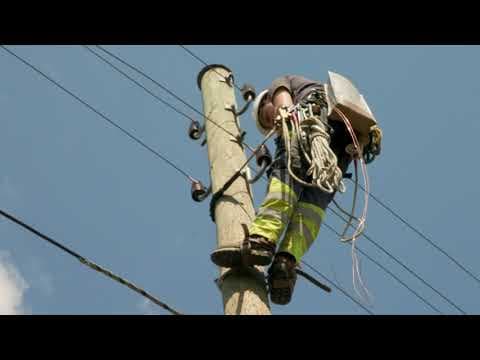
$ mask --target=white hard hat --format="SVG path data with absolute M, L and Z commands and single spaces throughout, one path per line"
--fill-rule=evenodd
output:
M 266 129 L 260 124 L 259 119 L 259 113 L 258 115 L 260 105 L 262 102 L 263 98 L 267 95 L 268 91 L 269 90 L 263 90 L 255 99 L 253 103 L 252 115 L 256 123 L 258 130 L 264 135 L 266 135 L 269 131 L 270 130 Z

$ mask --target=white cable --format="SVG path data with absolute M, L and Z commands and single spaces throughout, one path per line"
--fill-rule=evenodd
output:
M 334 111 L 336 111 L 340 116 L 344 122 L 352 138 L 356 153 L 360 160 L 365 188 L 365 195 L 364 206 L 360 220 L 351 238 L 352 244 L 352 272 L 354 289 L 361 298 L 365 298 L 359 291 L 357 287 L 356 280 L 358 277 L 362 289 L 368 297 L 367 301 L 371 303 L 371 295 L 363 282 L 360 271 L 358 258 L 355 249 L 355 244 L 356 238 L 364 231 L 368 206 L 369 184 L 366 165 L 362 156 L 361 155 L 361 148 L 357 138 L 349 120 L 341 110 L 335 108 Z
M 341 237 L 341 241 L 349 241 L 349 239 L 345 238 L 345 235 L 351 225 L 354 218 L 359 222 L 361 221 L 354 216 L 355 212 L 356 202 L 358 190 L 358 170 L 357 163 L 355 160 L 354 164 L 355 176 L 355 184 L 351 211 L 348 215 L 349 217 L 343 232 L 342 231 Z

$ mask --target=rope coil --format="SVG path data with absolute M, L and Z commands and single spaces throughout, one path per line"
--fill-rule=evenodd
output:
M 330 132 L 326 121 L 322 121 L 322 117 L 326 117 L 325 109 L 322 109 L 322 115 L 319 117 L 314 115 L 310 105 L 308 117 L 303 119 L 303 109 L 297 106 L 288 110 L 280 108 L 280 120 L 282 124 L 282 132 L 287 152 L 287 164 L 290 175 L 298 182 L 305 186 L 312 187 L 316 187 L 327 193 L 332 193 L 336 191 L 345 192 L 345 186 L 342 179 L 342 173 L 337 164 L 337 157 L 330 147 Z M 293 171 L 291 167 L 291 147 L 294 140 L 298 141 L 303 155 L 309 165 L 307 174 L 313 178 L 311 184 L 299 178 Z M 286 121 L 290 121 L 292 134 L 291 135 Z

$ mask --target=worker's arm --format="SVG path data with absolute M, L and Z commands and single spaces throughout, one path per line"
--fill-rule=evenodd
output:
M 272 97 L 272 100 L 265 103 L 262 108 L 261 117 L 260 116 L 262 126 L 267 129 L 271 129 L 274 125 L 274 119 L 277 114 L 278 116 L 278 109 L 284 106 L 289 106 L 293 105 L 293 99 L 291 94 L 288 88 L 282 86 L 277 88 L 275 92 Z
M 274 120 L 280 108 L 284 106 L 289 106 L 293 105 L 293 101 L 299 89 L 300 90 L 318 82 L 296 75 L 285 75 L 274 80 L 269 88 L 268 94 L 266 97 L 266 102 L 261 106 L 259 119 L 260 125 L 266 129 L 271 129 L 274 125 Z

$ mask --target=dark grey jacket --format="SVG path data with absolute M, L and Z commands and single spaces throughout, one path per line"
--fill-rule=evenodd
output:
M 267 100 L 271 100 L 275 92 L 281 87 L 285 87 L 289 91 L 292 96 L 294 104 L 300 102 L 310 91 L 323 85 L 321 82 L 308 79 L 304 77 L 296 75 L 285 75 L 287 76 L 280 77 L 274 80 L 271 85 L 268 89 Z

